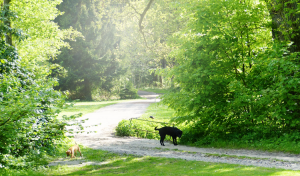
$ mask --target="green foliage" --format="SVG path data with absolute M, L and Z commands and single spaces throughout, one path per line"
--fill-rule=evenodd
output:
M 65 117 L 59 121 L 56 117 L 58 110 L 64 106 L 66 94 L 54 90 L 52 86 L 57 85 L 57 81 L 52 78 L 48 78 L 44 75 L 27 69 L 27 66 L 22 65 L 22 61 L 16 48 L 6 43 L 2 36 L 0 39 L 0 52 L 2 53 L 0 57 L 0 132 L 0 166 L 3 167 L 18 168 L 32 166 L 39 164 L 45 164 L 45 157 L 48 155 L 54 155 L 56 149 L 55 142 L 65 137 L 65 128 L 67 120 L 73 119 L 77 116 Z M 6 26 L 1 21 L 2 29 L 0 32 L 0 36 L 11 34 L 16 41 L 22 33 L 20 30 Z M 14 14 L 5 9 L 1 8 L 1 14 Z M 14 20 L 14 16 L 10 16 L 10 21 Z M 26 39 L 21 37 L 20 39 Z
M 156 88 L 146 88 L 142 89 L 138 89 L 141 90 L 149 92 L 153 92 L 158 94 L 162 94 L 167 93 L 171 90 L 170 89 L 166 89 Z
M 158 131 L 155 131 L 154 128 L 157 127 L 159 128 L 163 126 L 171 126 L 173 125 L 170 121 L 173 113 L 175 112 L 166 106 L 158 103 L 152 103 L 147 109 L 146 113 L 142 115 L 142 117 L 138 119 L 126 120 L 122 120 L 118 125 L 116 128 L 116 135 L 119 136 L 132 136 L 151 139 L 160 139 L 160 137 Z M 154 119 L 149 118 L 149 116 L 154 116 Z
M 175 18 L 181 14 L 180 8 L 174 7 L 175 2 L 171 0 L 157 1 L 153 1 L 150 8 L 148 9 L 142 22 L 142 29 L 140 29 L 139 24 L 140 17 L 150 0 L 138 0 L 140 1 L 128 0 L 122 9 L 120 16 L 121 19 L 117 26 L 120 31 L 121 40 L 119 52 L 124 56 L 123 65 L 127 70 L 126 74 L 122 75 L 123 80 L 127 78 L 133 80 L 135 87 L 140 88 L 153 86 L 158 87 L 168 87 L 170 80 L 167 80 L 163 77 L 156 74 L 156 69 L 172 67 L 174 63 L 172 60 L 167 60 L 168 54 L 172 49 L 167 43 L 174 32 L 181 29 L 185 25 L 185 21 L 178 18 Z
M 206 135 L 204 131 L 201 132 L 192 129 L 191 127 L 190 132 L 188 129 L 184 129 L 184 134 L 181 139 L 181 143 L 193 145 L 201 147 L 206 146 L 204 147 L 225 148 L 241 149 L 260 150 L 274 152 L 286 152 L 290 153 L 299 154 L 300 152 L 299 148 L 300 146 L 299 136 L 299 132 L 268 131 L 270 132 L 265 131 L 267 130 L 248 131 L 248 133 L 241 133 L 235 132 L 236 133 L 219 134 L 221 133 Z
M 141 120 L 149 120 L 145 118 L 142 118 L 138 120 L 130 120 L 132 121 L 126 120 L 122 120 L 118 125 L 116 128 L 116 135 L 119 136 L 130 136 L 143 138 L 152 139 L 160 139 L 160 137 L 157 130 L 156 132 L 154 129 L 154 128 L 161 125 L 156 123 L 150 122 L 146 122 Z
M 116 135 L 119 136 L 134 136 L 135 134 L 134 135 L 134 130 L 132 129 L 133 125 L 131 125 L 130 121 L 126 120 L 121 120 L 123 121 L 119 122 L 118 126 L 116 128 Z
M 121 89 L 121 90 L 119 95 L 121 99 L 135 99 L 139 97 L 139 95 L 137 93 L 138 90 L 134 88 L 132 83 L 130 82 L 128 82 L 125 87 L 126 88 Z
M 261 128 L 254 130 L 247 130 L 247 133 L 243 133 L 239 131 L 232 132 L 206 131 L 207 127 L 200 121 L 196 123 L 178 124 L 173 124 L 183 131 L 183 135 L 180 139 L 180 144 L 194 145 L 201 147 L 227 148 L 238 149 L 247 149 L 282 152 L 286 152 L 298 154 L 300 153 L 300 143 L 299 132 L 279 130 L 276 131 L 265 128 Z M 154 123 L 159 122 L 172 123 L 166 125 L 172 126 L 173 121 L 177 121 L 178 118 L 182 119 L 183 118 L 188 119 L 192 117 L 174 117 L 174 111 L 166 106 L 161 104 L 153 103 L 147 109 L 146 113 L 142 115 L 141 120 L 137 120 L 133 119 L 131 122 L 128 120 L 124 120 L 118 124 L 116 131 L 118 136 L 134 136 L 144 138 L 155 139 L 159 140 L 160 139 L 157 131 L 154 131 L 154 128 L 164 126 L 164 124 Z M 149 119 L 150 114 L 156 118 L 154 119 Z M 148 132 L 141 130 L 147 130 Z
M 135 89 L 131 89 L 125 88 L 121 90 L 120 94 L 120 98 L 123 99 L 133 99 L 138 98 L 137 90 Z
M 219 139 L 226 139 L 228 133 L 240 139 L 251 133 L 267 134 L 271 131 L 275 131 L 276 135 L 282 135 L 281 131 L 299 130 L 299 113 L 297 109 L 299 101 L 299 92 L 297 86 L 299 79 L 299 62 L 297 61 L 298 53 L 289 51 L 289 45 L 272 41 L 270 24 L 271 18 L 268 14 L 268 10 L 264 2 L 255 2 L 251 0 L 241 1 L 231 0 L 214 2 L 216 1 L 205 0 L 197 3 L 186 4 L 185 9 L 189 12 L 182 18 L 190 18 L 186 30 L 178 32 L 174 37 L 175 45 L 178 49 L 173 52 L 172 56 L 176 58 L 177 65 L 170 70 L 166 70 L 161 72 L 173 79 L 175 84 L 178 88 L 163 96 L 163 102 L 176 110 L 179 117 L 173 120 L 182 123 L 189 123 L 185 133 L 191 138 L 183 136 L 181 141 L 202 144 L 209 144 Z M 259 140 L 266 139 L 260 136 Z
M 18 48 L 18 54 L 23 59 L 21 63 L 23 67 L 32 72 L 36 74 L 36 76 L 43 77 L 49 75 L 51 67 L 55 67 L 47 62 L 49 59 L 54 58 L 60 53 L 60 48 L 65 47 L 69 47 L 68 43 L 63 40 L 67 39 L 72 40 L 76 37 L 80 36 L 80 33 L 69 27 L 65 29 L 59 29 L 59 25 L 53 22 L 53 21 L 58 15 L 63 14 L 55 7 L 63 1 L 59 0 L 46 1 L 42 0 L 28 1 L 26 0 L 12 0 L 10 4 L 10 8 L 18 17 L 12 20 L 12 24 L 13 28 L 19 29 L 24 32 L 22 34 L 26 33 L 26 40 L 13 40 L 14 45 Z
M 297 0 L 290 0 L 286 1 L 280 0 L 267 0 L 264 2 L 266 2 L 268 9 L 272 18 L 272 33 L 273 39 L 279 41 L 284 42 L 288 42 L 292 41 L 293 45 L 289 48 L 290 51 L 295 52 L 300 52 L 300 32 L 299 19 L 300 15 L 298 11 L 299 9 L 299 1 Z
M 103 92 L 111 92 L 114 86 L 115 81 L 122 73 L 122 69 L 119 68 L 119 60 L 122 58 L 115 53 L 121 40 L 116 35 L 116 31 L 117 31 L 113 17 L 114 10 L 113 5 L 107 4 L 102 1 L 98 0 L 90 2 L 88 1 L 84 1 L 64 0 L 57 8 L 65 14 L 57 17 L 55 20 L 63 30 L 71 26 L 75 29 L 82 33 L 82 37 L 76 38 L 76 41 L 70 41 L 70 45 L 72 49 L 68 48 L 63 48 L 60 55 L 56 58 L 52 58 L 51 62 L 61 66 L 64 68 L 54 68 L 52 76 L 59 78 L 59 85 L 57 89 L 70 91 L 70 99 L 93 100 L 92 92 L 99 89 Z

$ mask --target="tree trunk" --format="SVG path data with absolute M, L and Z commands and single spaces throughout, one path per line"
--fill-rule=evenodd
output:
M 166 68 L 166 64 L 167 62 L 165 58 L 161 59 L 161 66 L 164 70 Z M 163 82 L 164 84 L 163 79 L 163 78 L 161 75 L 159 78 L 161 85 L 162 88 L 163 86 Z
M 5 37 L 6 37 L 6 43 L 10 45 L 12 45 L 12 37 L 10 33 L 7 33 Z M 11 0 L 4 0 L 3 3 L 4 7 L 7 7 L 7 10 L 9 10 L 9 7 Z M 7 27 L 8 25 L 11 29 L 11 24 L 10 20 L 5 20 L 5 22 L 4 22 Z M 5 15 L 6 19 L 9 19 L 7 15 L 7 12 Z
M 270 15 L 271 15 L 272 21 L 272 35 L 274 40 L 282 41 L 284 42 L 288 41 L 292 41 L 293 43 L 292 47 L 290 48 L 291 52 L 299 52 L 300 50 L 300 24 L 297 20 L 298 18 L 298 21 L 300 16 L 299 12 L 297 15 L 297 4 L 299 0 L 266 0 Z
M 84 79 L 84 88 L 83 89 L 84 99 L 90 101 L 92 100 L 92 93 L 91 90 L 92 92 L 90 82 L 88 79 Z

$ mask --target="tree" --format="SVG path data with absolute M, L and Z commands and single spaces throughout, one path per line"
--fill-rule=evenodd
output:
M 72 98 L 76 98 L 88 100 L 92 100 L 92 92 L 100 88 L 110 91 L 114 85 L 110 84 L 122 73 L 119 67 L 119 58 L 115 50 L 118 48 L 120 40 L 116 35 L 116 29 L 113 17 L 114 10 L 112 5 L 106 4 L 102 1 L 81 1 L 67 0 L 57 7 L 66 13 L 56 18 L 56 20 L 62 29 L 68 28 L 71 26 L 82 33 L 83 38 L 77 38 L 76 41 L 70 41 L 71 49 L 65 47 L 60 54 L 57 59 L 53 58 L 52 62 L 61 65 L 64 69 L 64 71 L 58 74 L 60 84 L 57 88 L 61 90 L 70 90 Z
M 293 43 L 292 48 L 291 46 L 291 51 L 295 52 L 299 52 L 300 50 L 300 29 L 299 22 L 300 14 L 298 13 L 299 9 L 299 1 L 297 0 L 290 0 L 286 1 L 280 0 L 266 0 L 267 5 L 270 15 L 272 18 L 272 35 L 274 39 L 283 42 L 288 42 L 292 41 Z
M 60 48 L 65 47 L 69 47 L 69 44 L 63 40 L 68 39 L 72 41 L 78 36 L 80 36 L 80 33 L 71 28 L 68 28 L 61 30 L 57 24 L 53 21 L 55 17 L 62 13 L 55 7 L 62 2 L 59 0 L 48 1 L 40 0 L 33 1 L 21 0 L 12 0 L 10 8 L 19 16 L 12 23 L 13 27 L 17 28 L 26 39 L 27 40 L 14 40 L 14 43 L 18 49 L 19 56 L 23 59 L 21 63 L 24 67 L 32 72 L 37 73 L 36 75 L 43 77 L 48 76 L 51 72 L 51 68 L 56 67 L 55 65 L 49 64 L 48 60 L 56 57 L 60 52 Z
M 11 46 L 12 44 L 12 38 L 11 34 L 8 33 L 5 37 L 6 37 L 6 43 L 10 44 Z M 9 11 L 9 7 L 11 0 L 4 0 L 3 2 L 3 6 L 7 8 L 7 12 Z M 7 18 L 6 20 L 4 20 L 5 25 L 9 27 L 9 28 L 11 27 L 10 20 L 9 21 L 8 16 L 6 13 L 4 17 Z
M 286 131 L 298 129 L 299 123 L 298 119 L 299 113 L 297 109 L 299 94 L 296 83 L 299 78 L 299 64 L 297 60 L 297 53 L 291 53 L 288 46 L 272 39 L 271 30 L 272 18 L 265 3 L 250 0 L 240 1 L 233 0 L 217 1 L 206 0 L 201 2 L 189 1 L 184 7 L 187 15 L 182 17 L 189 21 L 186 29 L 179 32 L 174 40 L 175 48 L 171 56 L 176 59 L 175 67 L 163 73 L 173 79 L 178 91 L 171 92 L 163 97 L 163 102 L 178 111 L 178 118 L 173 119 L 178 122 L 191 124 L 190 137 L 189 142 L 200 142 L 204 138 L 212 140 L 212 136 L 226 139 L 229 135 L 240 138 L 249 133 L 259 134 L 257 138 L 261 137 L 265 134 L 272 135 L 283 135 L 279 132 L 274 134 L 274 131 Z M 277 32 L 286 33 L 279 28 Z
M 146 1 L 128 1 L 122 12 L 122 23 L 118 24 L 121 31 L 120 35 L 122 36 L 120 51 L 126 58 L 126 66 L 128 70 L 128 75 L 126 75 L 137 87 L 152 86 L 168 86 L 166 82 L 164 82 L 162 76 L 156 73 L 162 68 L 169 68 L 174 64 L 172 59 L 168 57 L 169 54 L 172 49 L 171 45 L 167 45 L 168 42 L 172 42 L 172 35 L 183 27 L 186 22 L 178 18 L 175 17 L 180 15 L 179 5 L 176 5 L 177 1 Z
M 16 17 L 23 17 L 29 14 L 36 14 L 36 19 L 41 20 L 37 9 L 29 9 L 38 6 L 45 5 L 44 7 L 50 11 L 54 9 L 58 1 L 50 1 L 43 2 L 45 1 L 21 1 L 12 1 L 1 9 L 0 26 L 1 24 L 0 36 L 9 36 L 13 40 L 8 40 L 3 37 L 0 38 L 0 49 L 1 53 L 0 58 L 0 135 L 0 163 L 1 167 L 25 167 L 35 165 L 39 162 L 43 161 L 47 155 L 53 155 L 56 151 L 56 141 L 65 138 L 65 132 L 64 128 L 67 124 L 67 120 L 75 118 L 75 116 L 71 117 L 63 117 L 61 120 L 56 118 L 60 108 L 64 107 L 65 97 L 64 93 L 54 90 L 53 86 L 57 85 L 56 79 L 47 77 L 50 74 L 45 72 L 38 72 L 44 68 L 48 68 L 49 66 L 35 64 L 46 59 L 47 54 L 43 54 L 38 58 L 31 58 L 32 54 L 24 53 L 24 51 L 31 51 L 35 53 L 41 52 L 50 53 L 47 48 L 52 46 L 52 56 L 56 54 L 58 48 L 65 43 L 57 41 L 71 33 L 64 31 L 59 31 L 55 30 L 55 25 L 48 19 L 44 18 L 42 25 L 49 27 L 48 30 L 41 30 L 40 23 L 30 25 L 28 21 L 23 21 Z M 51 42 L 39 47 L 40 51 L 31 48 L 38 38 L 46 37 Z M 28 29 L 31 36 L 26 36 L 23 31 L 18 28 L 16 28 L 21 25 L 24 30 Z M 40 41 L 40 46 L 44 43 Z M 28 47 L 29 42 L 32 46 Z M 24 56 L 21 60 L 20 55 Z M 32 61 L 33 63 L 27 62 Z

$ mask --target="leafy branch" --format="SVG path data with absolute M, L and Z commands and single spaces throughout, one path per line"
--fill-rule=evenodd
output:
M 151 50 L 152 50 L 148 45 L 147 43 L 143 29 L 144 29 L 144 25 L 143 27 L 142 24 L 143 20 L 146 15 L 147 11 L 150 9 L 151 5 L 154 1 L 155 0 L 150 0 L 143 12 L 142 14 L 137 11 L 136 8 L 131 5 L 129 1 L 128 2 L 128 3 L 133 10 L 139 15 L 140 15 L 139 24 L 139 32 L 142 34 L 146 47 L 150 49 Z

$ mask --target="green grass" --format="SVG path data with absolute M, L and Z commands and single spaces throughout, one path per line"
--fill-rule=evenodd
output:
M 224 164 L 212 163 L 197 161 L 188 161 L 180 159 L 174 159 L 154 157 L 141 157 L 130 155 L 117 154 L 105 151 L 92 149 L 80 146 L 84 155 L 84 159 L 78 158 L 74 159 L 64 158 L 64 160 L 75 161 L 81 161 L 78 163 L 84 163 L 86 162 L 93 163 L 93 165 L 80 166 L 64 165 L 53 166 L 49 168 L 41 168 L 34 170 L 33 169 L 27 170 L 7 170 L 9 171 L 0 170 L 0 175 L 26 175 L 30 176 L 45 175 L 49 176 L 58 175 L 70 175 L 74 176 L 79 175 L 108 175 L 106 176 L 121 174 L 125 176 L 140 175 L 144 176 L 145 175 L 178 175 L 182 176 L 199 175 L 232 176 L 240 175 L 247 176 L 257 175 L 268 176 L 295 176 L 300 175 L 300 171 L 293 171 L 280 169 L 245 166 L 229 164 Z M 60 157 L 62 157 L 61 153 Z
M 64 115 L 70 116 L 71 115 L 82 113 L 82 115 L 88 114 L 89 113 L 94 112 L 94 111 L 106 106 L 112 105 L 117 103 L 120 102 L 127 101 L 125 100 L 121 100 L 117 101 L 112 101 L 94 102 L 76 102 L 73 106 L 66 109 L 63 109 L 62 112 L 59 113 L 58 117 L 62 117 Z
M 92 163 L 92 165 L 78 166 L 70 165 L 61 165 L 49 167 L 41 167 L 37 169 L 27 169 L 29 170 L 21 169 L 17 170 L 11 169 L 6 170 L 4 169 L 0 169 L 0 175 L 17 176 L 21 175 L 28 176 L 46 175 L 50 176 L 55 175 L 114 175 L 118 174 L 127 175 L 197 175 L 207 175 L 224 176 L 249 175 L 284 176 L 295 176 L 300 175 L 300 171 L 293 171 L 280 169 L 256 167 L 227 164 L 212 163 L 197 161 L 188 161 L 180 159 L 174 159 L 154 157 L 140 157 L 132 155 L 122 155 L 100 150 L 96 150 L 81 146 L 81 150 L 83 154 L 83 158 L 78 157 L 74 159 L 66 158 L 65 151 L 69 146 L 74 144 L 71 140 L 67 140 L 59 144 L 58 145 L 58 154 L 50 160 L 79 161 L 78 163 Z M 146 113 L 141 117 L 151 120 L 153 120 L 149 118 L 150 114 L 156 118 L 152 121 L 168 121 L 174 112 L 163 105 L 156 103 L 150 105 Z M 85 114 L 99 108 L 99 105 L 108 105 L 116 102 L 81 102 L 75 106 L 76 109 L 68 110 L 72 113 L 78 113 L 78 110 L 86 109 Z M 161 148 L 157 148 L 158 152 L 160 152 Z
M 169 89 L 165 89 L 155 88 L 145 88 L 143 89 L 138 89 L 140 90 L 150 92 L 158 93 L 159 94 L 163 94 L 169 92 Z
M 141 117 L 142 118 L 148 119 L 153 121 L 164 122 L 169 122 L 170 118 L 174 116 L 172 115 L 176 112 L 175 111 L 167 107 L 167 106 L 160 103 L 153 103 L 149 105 L 146 111 Z M 154 118 L 153 120 L 149 118 L 149 116 L 153 116 Z
M 300 154 L 300 142 L 288 141 L 283 141 L 281 142 L 280 138 L 272 138 L 270 139 L 262 140 L 249 142 L 245 141 L 242 140 L 238 141 L 237 140 L 233 141 L 229 139 L 227 140 L 221 139 L 214 141 L 210 144 L 206 145 L 197 145 L 195 146 L 202 147 L 206 147 L 211 148 L 209 147 L 220 148 L 241 149 L 255 150 L 259 150 L 271 152 L 284 152 L 296 154 Z M 195 145 L 193 144 L 188 144 L 191 145 Z
M 145 113 L 139 118 L 137 119 L 133 119 L 132 121 L 126 120 L 121 121 L 118 125 L 116 129 L 117 133 L 116 134 L 120 136 L 132 136 L 145 138 L 152 139 L 158 139 L 160 138 L 158 133 L 153 129 L 156 127 L 161 128 L 159 127 L 168 126 L 173 126 L 173 124 L 169 122 L 171 117 L 174 112 L 173 110 L 168 108 L 167 106 L 160 103 L 152 103 L 147 109 Z M 153 118 L 155 119 L 148 118 L 151 116 L 155 117 Z
M 228 139 L 214 138 L 215 140 L 208 144 L 190 143 L 183 143 L 183 138 L 182 140 L 178 139 L 179 143 L 192 146 L 209 148 L 213 147 L 216 148 L 239 149 L 260 150 L 272 152 L 286 152 L 296 154 L 300 154 L 300 142 L 289 141 L 289 139 L 277 138 L 273 138 L 262 140 L 256 140 L 250 141 L 238 139 L 232 140 L 233 139 Z M 160 103 L 152 103 L 147 109 L 145 113 L 141 116 L 140 120 L 134 120 L 130 123 L 129 121 L 122 122 L 122 126 L 121 130 L 126 131 L 126 128 L 132 128 L 126 132 L 119 134 L 128 134 L 131 136 L 135 136 L 144 138 L 155 139 L 160 139 L 159 135 L 156 133 L 147 133 L 141 130 L 145 130 L 154 132 L 154 127 L 158 126 L 158 128 L 166 125 L 154 122 L 165 122 L 167 126 L 171 126 L 174 124 L 170 124 L 170 118 L 174 117 L 175 111 Z M 186 126 L 183 124 L 174 125 L 180 129 L 185 130 Z M 149 116 L 152 116 L 156 119 L 150 119 Z M 203 140 L 199 136 L 199 141 Z M 141 121 L 146 120 L 148 121 Z

